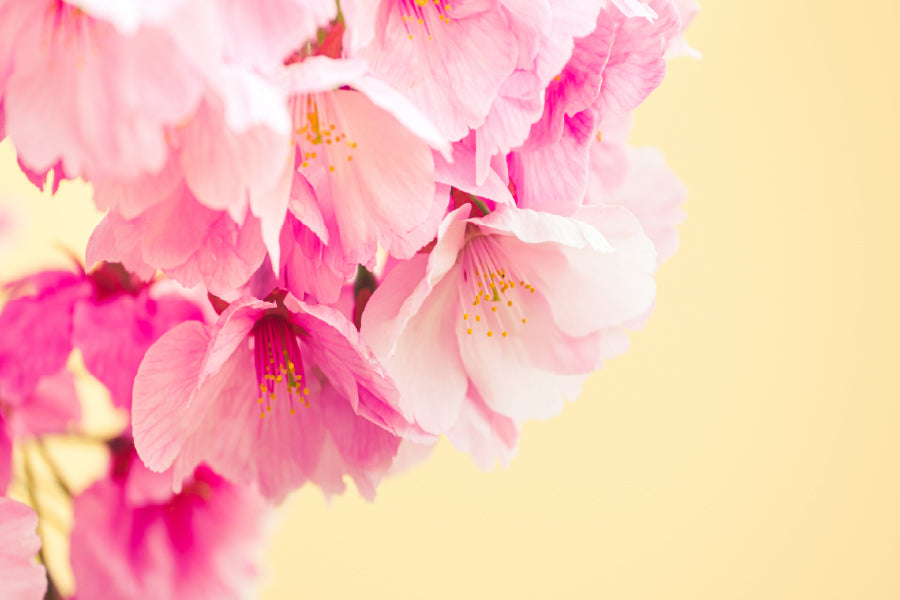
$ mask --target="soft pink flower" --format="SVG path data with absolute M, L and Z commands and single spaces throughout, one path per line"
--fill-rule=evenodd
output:
M 461 447 L 480 453 L 484 448 L 510 451 L 517 434 L 515 422 L 553 416 L 563 408 L 562 397 L 575 398 L 583 378 L 598 366 L 605 336 L 649 308 L 654 295 L 655 253 L 636 220 L 621 208 L 581 210 L 577 219 L 500 206 L 486 217 L 470 217 L 468 204 L 454 211 L 444 220 L 434 249 L 393 268 L 372 296 L 363 315 L 363 335 L 394 378 L 400 390 L 400 411 L 430 433 L 454 431 L 450 438 Z
M 168 598 L 200 599 L 213 598 L 233 599 L 246 598 L 253 587 L 261 545 L 265 501 L 251 490 L 229 483 L 205 467 L 198 468 L 185 483 L 180 493 L 175 494 L 156 485 L 147 485 L 155 476 L 144 467 L 127 440 L 113 446 L 113 467 L 108 477 L 96 483 L 74 499 L 74 524 L 71 543 L 72 566 L 79 598 L 121 598 L 154 600 Z
M 335 309 L 302 302 L 280 292 L 271 302 L 245 298 L 229 305 L 213 327 L 187 322 L 166 333 L 148 352 L 136 377 L 133 422 L 136 446 L 145 464 L 158 472 L 172 467 L 176 489 L 201 461 L 236 483 L 256 484 L 265 496 L 278 499 L 307 480 L 319 484 L 327 495 L 344 491 L 343 474 L 352 476 L 364 497 L 372 497 L 376 483 L 398 449 L 397 434 L 427 437 L 408 424 L 391 406 L 396 403 L 397 389 L 362 342 L 354 326 Z
M 235 0 L 210 2 L 162 1 L 147 5 L 129 0 L 44 0 L 29 2 L 2 0 L 0 7 L 0 96 L 6 131 L 13 139 L 23 163 L 31 172 L 42 173 L 55 167 L 68 176 L 96 180 L 130 181 L 159 172 L 175 150 L 183 164 L 184 174 L 196 196 L 210 207 L 246 211 L 247 193 L 255 215 L 261 216 L 260 204 L 266 204 L 265 193 L 275 185 L 280 161 L 284 159 L 289 124 L 283 96 L 271 80 L 283 67 L 283 61 L 336 15 L 336 4 L 329 0 L 264 0 L 251 5 Z M 223 179 L 218 186 L 210 171 Z M 236 207 L 234 195 L 242 195 Z
M 336 60 L 323 56 L 314 56 L 288 67 L 287 77 L 294 128 L 295 167 L 307 184 L 295 180 L 291 195 L 303 213 L 294 215 L 315 231 L 323 243 L 340 246 L 347 262 L 370 262 L 378 245 L 398 257 L 408 257 L 433 238 L 441 213 L 430 229 L 424 230 L 421 223 L 430 219 L 435 201 L 434 165 L 431 148 L 449 151 L 449 147 L 427 117 L 395 90 L 370 74 L 364 62 L 357 60 Z M 325 231 L 316 231 L 315 223 L 323 223 Z
M 313 55 L 286 67 L 283 87 L 288 90 L 294 130 L 289 161 L 283 165 L 279 200 L 272 196 L 271 212 L 279 216 L 270 222 L 281 224 L 278 253 L 267 239 L 270 263 L 264 266 L 256 281 L 270 283 L 274 275 L 282 286 L 301 298 L 333 303 L 342 285 L 354 272 L 358 263 L 371 263 L 379 246 L 396 256 L 408 257 L 432 239 L 447 203 L 446 189 L 436 187 L 431 146 L 448 153 L 449 147 L 435 127 L 407 99 L 371 75 L 361 60 L 339 60 Z
M 34 511 L 25 505 L 5 497 L 0 497 L 0 597 L 10 600 L 39 600 L 44 597 L 47 587 L 46 573 L 44 567 L 34 562 L 34 557 L 40 548 L 42 542 L 36 533 L 37 517 Z
M 680 207 L 687 197 L 687 190 L 666 164 L 664 154 L 656 148 L 648 147 L 623 149 L 624 161 L 608 163 L 610 152 L 604 149 L 605 143 L 596 142 L 592 148 L 591 155 L 592 170 L 585 202 L 589 204 L 614 205 L 623 206 L 637 218 L 646 234 L 654 244 L 659 265 L 673 255 L 678 245 L 678 235 L 676 226 L 684 221 L 685 215 Z
M 347 42 L 351 56 L 362 56 L 368 60 L 376 74 L 412 100 L 422 111 L 431 116 L 444 136 L 452 142 L 467 135 L 469 127 L 478 127 L 483 123 L 503 83 L 516 66 L 518 42 L 499 3 L 480 0 L 449 0 L 445 2 L 421 2 L 417 0 L 358 1 L 341 3 L 348 29 Z
M 59 0 L 23 1 L 3 0 L 0 4 L 0 95 L 3 99 L 7 133 L 13 140 L 20 158 L 32 171 L 43 172 L 60 163 L 66 174 L 94 179 L 108 175 L 129 176 L 159 169 L 166 159 L 165 127 L 188 117 L 201 97 L 202 83 L 191 63 L 197 58 L 190 54 L 185 31 L 151 22 L 127 34 L 89 12 L 94 6 L 82 8 Z M 184 3 L 179 19 L 191 19 L 206 11 L 188 7 L 189 3 Z M 91 2 L 96 5 L 113 3 Z

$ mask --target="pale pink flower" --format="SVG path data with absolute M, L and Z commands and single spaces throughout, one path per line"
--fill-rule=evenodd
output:
M 271 194 L 270 219 L 281 227 L 277 251 L 267 239 L 270 263 L 264 266 L 255 284 L 272 282 L 272 277 L 299 298 L 308 298 L 322 302 L 334 302 L 342 284 L 352 275 L 358 263 L 372 264 L 378 246 L 398 257 L 408 257 L 432 239 L 447 204 L 446 189 L 436 187 L 431 147 L 448 152 L 449 147 L 435 127 L 407 99 L 371 75 L 361 60 L 337 60 L 322 56 L 313 56 L 289 65 L 284 74 L 284 86 L 288 91 L 294 130 L 289 160 L 284 164 L 277 196 Z
M 213 598 L 233 599 L 246 598 L 253 589 L 261 546 L 266 505 L 262 498 L 249 489 L 231 484 L 205 467 L 196 469 L 177 495 L 157 485 L 147 485 L 155 477 L 142 464 L 126 439 L 113 446 L 113 464 L 110 474 L 73 499 L 74 523 L 71 541 L 71 558 L 78 596 L 82 598 L 127 598 L 135 600 L 154 600 L 168 598 L 200 599 Z
M 676 227 L 685 220 L 685 214 L 680 208 L 687 196 L 687 189 L 666 164 L 664 155 L 660 150 L 651 147 L 629 148 L 623 149 L 624 161 L 608 163 L 609 152 L 604 149 L 605 143 L 596 142 L 591 151 L 591 163 L 592 169 L 586 200 L 587 204 L 617 205 L 625 207 L 638 219 L 645 233 L 653 243 L 656 250 L 658 265 L 673 255 L 678 246 L 678 235 Z
M 84 8 L 58 0 L 15 1 L 3 0 L 0 4 L 0 88 L 4 106 L 6 132 L 13 140 L 20 158 L 32 171 L 43 172 L 60 163 L 66 175 L 93 178 L 108 176 L 133 176 L 142 172 L 158 170 L 165 162 L 167 151 L 164 127 L 188 117 L 201 97 L 202 82 L 190 63 L 197 58 L 188 53 L 187 32 L 154 24 L 139 27 L 132 33 L 124 34 L 111 23 L 92 15 L 90 9 L 109 3 L 95 2 Z M 190 19 L 206 12 L 183 3 L 178 19 Z M 176 3 L 167 2 L 171 14 Z M 161 18 L 167 9 L 156 11 Z
M 289 123 L 283 97 L 269 79 L 283 69 L 283 61 L 336 15 L 336 4 L 329 0 L 265 0 L 249 4 L 235 0 L 200 2 L 169 0 L 148 5 L 130 0 L 42 0 L 31 2 L 4 0 L 0 3 L 0 96 L 6 131 L 13 139 L 22 162 L 29 170 L 40 174 L 56 166 L 69 177 L 80 176 L 93 181 L 128 181 L 159 172 L 176 149 L 193 192 L 212 209 L 228 206 L 233 212 L 247 210 L 247 193 L 254 213 L 261 217 L 266 192 L 275 185 L 280 161 L 284 159 Z M 235 205 L 234 195 L 241 195 L 240 207 Z M 209 171 L 223 179 L 219 186 Z M 280 223 L 271 227 L 276 238 Z
M 47 588 L 46 573 L 44 567 L 34 562 L 34 558 L 41 546 L 41 541 L 36 533 L 37 523 L 37 515 L 30 507 L 5 497 L 0 497 L 0 597 L 10 600 L 39 600 L 43 598 Z
M 344 491 L 343 474 L 351 475 L 364 497 L 372 497 L 376 483 L 398 449 L 397 433 L 428 439 L 392 408 L 396 401 L 397 389 L 360 339 L 355 327 L 335 309 L 296 300 L 293 296 L 276 293 L 270 302 L 247 298 L 232 303 L 212 326 L 186 322 L 167 333 L 148 352 L 136 376 L 133 424 L 137 449 L 146 465 L 157 472 L 172 467 L 175 489 L 203 461 L 233 482 L 257 485 L 263 495 L 277 499 L 308 480 L 318 484 L 327 495 Z
M 448 0 L 440 2 L 427 2 L 416 0 L 357 0 L 341 3 L 348 29 L 346 45 L 351 56 L 362 56 L 368 60 L 376 74 L 408 97 L 424 112 L 432 117 L 442 134 L 451 142 L 463 138 L 470 128 L 478 127 L 483 123 L 503 83 L 513 71 L 517 62 L 518 42 L 499 3 L 479 0 Z
M 6 128 L 17 147 L 21 164 L 31 180 L 41 187 L 48 171 L 54 170 L 54 192 L 60 177 L 81 176 L 96 183 L 100 209 L 118 209 L 131 220 L 161 197 L 154 187 L 161 178 L 184 181 L 192 199 L 212 211 L 226 211 L 236 224 L 243 227 L 248 211 L 258 219 L 259 234 L 277 260 L 278 242 L 290 180 L 280 179 L 287 158 L 290 125 L 285 96 L 273 79 L 283 68 L 283 60 L 335 14 L 336 4 L 322 0 L 265 0 L 248 9 L 246 3 L 224 0 L 213 2 L 168 1 L 148 8 L 130 1 L 91 0 L 79 3 L 49 0 L 42 2 L 0 4 L 1 32 L 17 42 L 7 47 L 0 41 L 0 99 L 4 104 Z M 116 201 L 124 194 L 133 204 L 121 210 Z M 61 102 L 74 94 L 79 102 Z M 161 267 L 151 261 L 144 271 Z
M 291 93 L 290 106 L 293 113 L 295 161 L 296 170 L 310 185 L 295 181 L 291 194 L 297 204 L 295 216 L 314 230 L 323 243 L 340 246 L 348 262 L 369 263 L 379 245 L 390 253 L 403 258 L 410 256 L 433 237 L 442 214 L 429 218 L 434 213 L 435 195 L 433 147 L 448 153 L 449 147 L 429 119 L 399 93 L 369 73 L 365 63 L 358 60 L 337 60 L 322 56 L 313 56 L 287 67 L 287 85 Z M 432 221 L 432 228 L 423 228 L 422 221 Z
M 575 398 L 583 378 L 597 367 L 607 331 L 615 330 L 650 307 L 654 294 L 655 253 L 636 220 L 622 208 L 583 208 L 578 219 L 501 206 L 485 217 L 469 217 L 470 205 L 464 205 L 445 218 L 434 248 L 392 268 L 370 300 L 363 315 L 362 334 L 394 378 L 401 392 L 399 407 L 403 414 L 430 433 L 456 432 L 450 438 L 460 446 L 480 453 L 483 448 L 511 450 L 517 433 L 515 422 L 553 416 L 563 408 L 563 397 Z

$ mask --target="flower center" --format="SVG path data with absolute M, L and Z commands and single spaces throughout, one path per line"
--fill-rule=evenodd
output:
M 256 322 L 251 332 L 254 342 L 254 356 L 257 382 L 260 392 L 258 400 L 261 410 L 261 419 L 271 410 L 279 396 L 287 395 L 287 402 L 291 415 L 295 413 L 294 404 L 295 400 L 309 406 L 308 396 L 309 390 L 303 383 L 304 374 L 300 351 L 296 335 L 292 330 L 289 321 L 278 315 L 267 315 Z
M 301 160 L 300 164 L 301 172 L 321 160 L 329 173 L 334 173 L 336 168 L 353 160 L 353 151 L 358 145 L 349 139 L 340 113 L 325 96 L 326 93 L 299 94 L 291 99 L 292 122 L 294 127 L 293 140 Z
M 461 257 L 461 262 L 463 281 L 462 285 L 463 293 L 469 297 L 464 303 L 463 312 L 463 320 L 467 335 L 472 335 L 475 329 L 482 331 L 489 338 L 505 338 L 527 323 L 527 319 L 523 312 L 521 303 L 516 300 L 517 296 L 526 293 L 535 293 L 535 288 L 518 275 L 513 264 L 493 236 L 479 234 L 470 238 Z
M 417 25 L 423 27 L 429 40 L 433 39 L 430 21 L 433 21 L 433 14 L 438 14 L 439 23 L 446 24 L 450 22 L 449 12 L 451 8 L 450 0 L 399 0 L 398 5 L 404 27 L 410 40 L 415 39 L 413 30 Z

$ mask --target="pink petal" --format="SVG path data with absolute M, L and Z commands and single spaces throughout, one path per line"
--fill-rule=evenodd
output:
M 518 206 L 525 208 L 566 215 L 572 214 L 582 202 L 587 189 L 589 149 L 595 133 L 594 121 L 588 110 L 563 119 L 565 124 L 563 135 L 558 141 L 534 150 L 521 150 L 509 154 L 510 178 L 515 182 Z
M 341 128 L 351 147 L 343 143 L 310 147 L 319 150 L 317 158 L 308 158 L 308 168 L 302 167 L 301 172 L 310 182 L 316 191 L 320 204 L 329 203 L 332 207 L 347 260 L 366 263 L 374 254 L 377 244 L 405 258 L 413 246 L 417 249 L 432 239 L 435 232 L 422 231 L 420 225 L 431 213 L 435 197 L 434 164 L 431 152 L 426 143 L 403 127 L 390 114 L 375 106 L 362 93 L 339 89 L 333 92 L 319 95 L 319 112 L 339 115 Z
M 326 245 L 308 228 L 299 220 L 289 215 L 281 232 L 282 260 L 280 279 L 284 286 L 297 297 L 302 299 L 309 296 L 322 303 L 332 303 L 337 300 L 343 283 L 351 278 L 356 269 L 356 264 L 346 262 L 340 248 Z M 261 293 L 266 294 L 273 286 Z
M 360 53 L 373 65 L 373 72 L 406 95 L 424 112 L 434 117 L 435 123 L 448 140 L 458 140 L 466 135 L 469 127 L 477 127 L 484 121 L 502 83 L 516 65 L 517 40 L 509 30 L 506 18 L 499 9 L 476 0 L 460 0 L 448 11 L 451 24 L 439 21 L 437 11 L 430 5 L 423 7 L 424 22 L 420 26 L 414 19 L 404 22 L 402 3 L 392 2 L 383 28 L 370 46 Z
M 637 107 L 663 80 L 666 70 L 665 52 L 668 39 L 681 29 L 677 10 L 671 0 L 654 0 L 649 3 L 659 17 L 653 20 L 642 18 L 601 18 L 593 36 L 609 41 L 610 55 L 602 74 L 603 80 L 598 99 L 595 105 L 602 119 L 623 114 Z
M 0 497 L 0 597 L 11 600 L 40 600 L 46 592 L 47 584 L 45 568 L 34 562 L 34 557 L 40 548 L 41 542 L 36 533 L 37 517 L 34 511 L 25 505 L 5 497 Z
M 504 466 L 508 466 L 516 453 L 520 427 L 512 420 L 491 410 L 480 397 L 476 389 L 470 385 L 467 396 L 467 400 L 463 405 L 457 421 L 447 434 L 448 438 L 459 451 L 469 454 L 478 467 L 486 470 L 493 468 L 498 460 Z
M 465 139 L 452 145 L 452 162 L 446 160 L 439 155 L 435 153 L 434 157 L 435 165 L 435 175 L 438 181 L 477 196 L 490 199 L 501 204 L 513 205 L 515 202 L 509 190 L 507 182 L 495 171 L 488 166 L 479 181 L 476 175 L 476 151 L 471 147 L 475 137 L 471 135 Z
M 171 466 L 194 431 L 214 399 L 212 387 L 204 388 L 204 393 L 199 393 L 201 372 L 206 357 L 210 334 L 208 328 L 198 322 L 188 321 L 177 326 L 162 336 L 147 352 L 138 370 L 134 383 L 132 424 L 136 448 L 144 463 L 154 471 L 163 471 Z
M 422 254 L 397 264 L 384 279 L 367 304 L 362 321 L 362 336 L 378 356 L 385 357 L 393 353 L 396 342 L 412 317 L 418 312 L 434 287 L 456 263 L 458 254 L 463 245 L 470 206 L 466 205 L 448 214 L 440 226 L 436 245 L 428 255 Z
M 380 480 L 390 467 L 399 447 L 400 439 L 370 421 L 355 414 L 348 403 L 334 393 L 327 395 L 323 394 L 320 399 L 325 427 L 338 452 L 334 467 L 340 474 L 347 473 L 353 478 L 362 496 L 370 501 L 374 499 L 375 490 Z
M 659 265 L 673 255 L 678 245 L 677 225 L 684 221 L 685 216 L 680 207 L 687 195 L 687 190 L 666 164 L 664 154 L 655 148 L 641 148 L 629 148 L 625 156 L 626 161 L 622 166 L 623 179 L 608 194 L 599 189 L 596 183 L 589 188 L 588 202 L 625 206 L 637 218 L 647 236 L 653 241 Z M 597 168 L 596 146 L 592 151 L 593 167 Z
M 5 494 L 12 479 L 13 464 L 12 463 L 13 458 L 12 441 L 6 430 L 6 426 L 2 414 L 0 414 L 0 493 Z
M 230 480 L 244 484 L 256 484 L 261 494 L 278 502 L 291 490 L 311 479 L 316 469 L 325 434 L 319 408 L 311 406 L 308 410 L 301 406 L 291 416 L 281 407 L 267 418 L 260 419 L 259 390 L 256 386 L 252 358 L 247 345 L 241 345 L 218 373 L 207 381 L 203 389 L 215 388 L 209 411 L 198 422 L 198 426 L 182 448 L 176 463 L 175 477 L 177 482 L 186 477 L 201 460 Z M 311 397 L 316 398 L 316 390 L 312 389 Z M 311 369 L 304 365 L 308 374 Z
M 391 350 L 378 355 L 394 379 L 400 392 L 399 408 L 407 418 L 413 420 L 426 431 L 433 433 L 443 433 L 453 425 L 463 402 L 467 385 L 462 363 L 453 343 L 453 330 L 461 315 L 455 282 L 456 275 L 454 268 L 432 286 L 424 298 L 418 291 L 408 296 L 401 290 L 414 282 L 415 276 L 401 264 L 391 272 L 369 301 L 363 317 L 363 329 L 367 330 L 368 323 L 374 323 L 377 315 L 402 302 L 398 312 L 406 315 L 396 338 L 384 337 L 377 342 L 378 347 Z M 373 329 L 365 338 L 377 337 Z M 437 380 L 442 384 L 435 386 Z
M 60 19 L 57 27 L 50 23 L 42 3 L 30 3 L 31 14 L 17 40 L 18 51 L 6 87 L 4 99 L 7 133 L 14 139 L 19 156 L 33 171 L 45 171 L 60 161 L 67 175 L 98 179 L 109 177 L 135 177 L 141 173 L 158 171 L 165 162 L 168 150 L 164 131 L 166 127 L 187 117 L 200 99 L 201 83 L 178 41 L 168 31 L 158 27 L 142 28 L 133 35 L 123 35 L 111 25 L 85 14 L 69 15 Z
M 331 0 L 266 0 L 250 3 L 239 0 L 224 0 L 218 4 L 223 17 L 228 45 L 226 51 L 230 57 L 258 67 L 264 71 L 279 66 L 289 54 L 315 36 L 318 29 L 326 25 L 337 16 L 337 4 Z
M 72 374 L 63 370 L 55 374 L 42 378 L 33 392 L 20 403 L 9 411 L 7 422 L 9 432 L 15 440 L 49 433 L 66 433 L 70 425 L 81 419 L 81 406 L 76 391 Z
M 457 329 L 456 334 L 465 371 L 472 383 L 490 409 L 517 421 L 551 418 L 561 412 L 566 398 L 574 400 L 580 392 L 581 383 L 587 375 L 562 375 L 542 369 L 534 365 L 525 347 L 520 344 L 504 344 L 505 339 L 483 335 L 468 335 L 463 329 Z
M 36 295 L 16 298 L 5 304 L 0 315 L 0 330 L 3 334 L 0 338 L 0 397 L 9 402 L 28 394 L 38 383 L 41 377 L 55 373 L 63 368 L 72 349 L 72 316 L 75 304 L 91 293 L 90 284 L 82 277 L 67 272 L 51 272 L 46 279 L 46 286 L 41 286 Z

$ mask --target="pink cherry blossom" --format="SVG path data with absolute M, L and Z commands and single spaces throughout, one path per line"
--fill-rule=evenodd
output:
M 287 73 L 294 127 L 295 166 L 302 178 L 294 181 L 292 192 L 294 216 L 309 225 L 323 243 L 340 247 L 347 263 L 369 263 L 378 245 L 397 257 L 409 257 L 432 238 L 443 212 L 435 210 L 434 162 L 430 147 L 447 152 L 449 147 L 429 119 L 392 88 L 371 75 L 364 62 L 356 60 L 336 60 L 323 56 L 314 56 L 289 66 Z M 334 89 L 348 85 L 353 89 Z
M 47 587 L 46 573 L 44 567 L 35 563 L 34 558 L 41 546 L 41 539 L 36 535 L 37 517 L 34 511 L 25 505 L 5 497 L 0 497 L 0 597 L 10 600 L 39 600 L 44 597 Z
M 460 447 L 510 449 L 516 437 L 515 422 L 552 416 L 562 409 L 562 397 L 575 398 L 583 378 L 598 366 L 600 350 L 608 330 L 617 330 L 650 307 L 654 294 L 655 253 L 636 220 L 623 209 L 583 209 L 578 219 L 501 206 L 485 217 L 469 217 L 469 204 L 447 215 L 433 249 L 393 268 L 370 299 L 363 316 L 362 334 L 389 371 L 400 389 L 400 411 L 430 433 L 442 433 L 458 427 L 453 438 Z M 478 439 L 464 433 L 478 429 Z M 508 418 L 504 422 L 490 413 Z
M 6 402 L 17 402 L 27 396 L 35 389 L 42 378 L 57 373 L 64 368 L 72 349 L 73 314 L 76 303 L 90 299 L 92 292 L 92 286 L 85 276 L 65 271 L 46 271 L 16 282 L 8 286 L 14 297 L 6 303 L 0 313 L 0 328 L 4 333 L 0 338 L 0 397 Z
M 682 29 L 677 7 L 672 0 L 652 0 L 646 4 L 657 14 L 656 18 L 625 17 L 612 11 L 602 13 L 595 31 L 591 34 L 589 44 L 599 44 L 608 48 L 608 56 L 602 71 L 602 81 L 599 95 L 592 108 L 598 112 L 601 124 L 604 119 L 623 114 L 636 108 L 663 80 L 666 70 L 665 54 L 670 40 Z
M 79 598 L 128 598 L 136 600 L 167 598 L 199 599 L 204 598 L 247 599 L 252 590 L 261 548 L 265 502 L 248 488 L 232 485 L 205 467 L 198 468 L 185 483 L 179 494 L 146 485 L 155 476 L 143 466 L 128 442 L 124 441 L 113 448 L 114 463 L 110 474 L 74 498 L 74 525 L 71 541 L 71 557 Z M 134 493 L 139 488 L 146 490 L 142 494 Z
M 148 351 L 136 377 L 133 422 L 137 450 L 149 468 L 159 471 L 172 467 L 176 489 L 201 461 L 236 483 L 255 484 L 266 497 L 278 499 L 307 480 L 318 484 L 327 495 L 344 491 L 343 474 L 351 475 L 364 496 L 371 497 L 379 477 L 389 466 L 399 444 L 398 433 L 430 439 L 408 423 L 391 407 L 396 403 L 397 389 L 360 339 L 355 327 L 335 309 L 296 300 L 293 296 L 278 293 L 269 302 L 246 298 L 231 304 L 213 326 L 186 322 L 167 333 Z
M 226 296 L 244 284 L 262 263 L 266 255 L 259 220 L 251 215 L 245 217 L 243 224 L 238 224 L 224 211 L 210 209 L 202 205 L 188 189 L 184 181 L 176 177 L 174 184 L 154 188 L 149 186 L 131 200 L 130 190 L 123 196 L 136 203 L 149 206 L 131 218 L 118 208 L 110 211 L 94 230 L 87 245 L 86 258 L 88 263 L 103 260 L 120 262 L 141 278 L 151 278 L 158 268 L 187 288 L 203 283 L 215 294 Z
M 376 74 L 408 97 L 424 112 L 432 117 L 443 135 L 452 142 L 467 135 L 469 127 L 478 127 L 483 123 L 503 83 L 516 66 L 518 42 L 499 3 L 479 0 L 453 0 L 437 3 L 414 0 L 380 0 L 376 2 L 357 1 L 341 3 L 348 29 L 349 55 L 366 57 Z
M 539 120 L 544 109 L 544 92 L 554 77 L 561 71 L 573 53 L 574 39 L 588 35 L 593 30 L 603 3 L 598 1 L 570 0 L 546 0 L 542 2 L 515 0 L 503 0 L 502 5 L 519 42 L 518 63 L 515 70 L 503 83 L 484 124 L 477 128 L 477 179 L 480 183 L 486 176 L 490 159 L 499 152 L 504 154 L 526 142 L 532 124 Z
M 198 198 L 212 209 L 235 203 L 234 196 L 246 192 L 258 217 L 267 191 L 275 185 L 279 162 L 284 158 L 289 125 L 282 95 L 269 79 L 283 69 L 283 61 L 336 15 L 336 4 L 328 0 L 266 0 L 254 3 L 252 10 L 239 1 L 193 2 L 169 0 L 148 6 L 128 0 L 45 0 L 30 2 L 3 0 L 0 6 L 0 94 L 6 132 L 13 138 L 21 160 L 31 172 L 43 173 L 52 168 L 71 177 L 80 176 L 90 180 L 129 181 L 161 171 L 174 149 L 184 164 L 184 174 Z M 241 196 L 241 205 L 231 210 L 246 210 L 246 199 Z M 213 173 L 224 178 L 217 186 Z M 276 238 L 280 222 L 271 228 Z
M 94 17 L 88 9 L 58 0 L 25 1 L 4 0 L 0 5 L 0 94 L 3 98 L 7 133 L 13 140 L 20 158 L 32 171 L 43 172 L 60 162 L 67 175 L 94 178 L 110 175 L 127 176 L 159 169 L 166 159 L 165 126 L 187 118 L 201 97 L 202 82 L 190 65 L 194 57 L 185 54 L 190 45 L 172 28 L 151 24 L 139 28 L 132 34 L 123 34 L 112 23 Z M 191 15 L 178 15 L 183 20 L 198 13 L 183 3 Z M 62 101 L 68 97 L 78 101 Z
M 79 347 L 88 370 L 110 389 L 114 404 L 127 408 L 130 404 L 133 379 L 145 351 L 162 333 L 183 320 L 201 318 L 199 310 L 187 300 L 171 295 L 153 297 L 152 288 L 134 279 L 119 266 L 104 264 L 89 273 L 54 271 L 43 272 L 11 284 L 14 298 L 5 305 L 0 313 L 0 327 L 6 334 L 0 338 L 0 403 L 18 404 L 31 397 L 44 379 L 62 371 L 73 348 Z
M 544 114 L 532 128 L 525 146 L 509 155 L 510 176 L 516 186 L 519 206 L 569 215 L 578 209 L 586 191 L 591 141 L 598 129 L 602 132 L 607 122 L 621 117 L 638 106 L 662 80 L 666 70 L 665 53 L 669 40 L 680 28 L 678 13 L 671 0 L 652 0 L 647 5 L 654 15 L 627 16 L 617 5 L 608 5 L 599 14 L 594 31 L 576 41 L 572 56 L 561 73 L 547 88 Z M 629 13 L 640 12 L 637 5 Z

